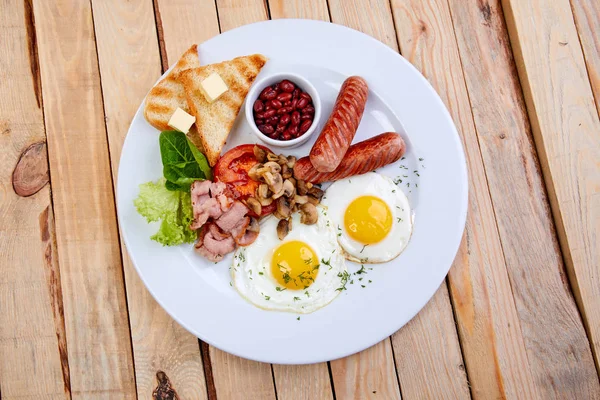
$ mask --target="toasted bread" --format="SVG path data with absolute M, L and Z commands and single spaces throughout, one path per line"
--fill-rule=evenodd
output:
M 144 111 L 144 115 L 147 121 L 155 128 L 162 131 L 171 129 L 168 124 L 171 117 L 178 107 L 189 113 L 190 111 L 186 99 L 183 85 L 179 79 L 179 75 L 182 71 L 200 66 L 197 49 L 197 45 L 193 45 L 182 56 L 168 75 L 151 89 L 146 98 Z M 193 125 L 190 133 L 195 130 Z
M 229 61 L 186 70 L 179 75 L 184 84 L 186 98 L 191 114 L 196 117 L 196 126 L 202 146 L 211 166 L 215 165 L 236 118 L 252 84 L 267 60 L 265 56 L 258 54 L 247 56 L 239 57 Z M 229 90 L 213 103 L 209 103 L 200 91 L 201 82 L 212 73 L 218 73 L 228 86 Z

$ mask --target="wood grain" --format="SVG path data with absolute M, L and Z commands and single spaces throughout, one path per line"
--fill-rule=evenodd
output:
M 451 307 L 447 285 L 444 282 L 426 306 L 406 325 L 391 337 L 395 358 L 395 362 L 403 398 L 408 399 L 426 398 L 431 399 L 471 399 L 462 355 Z
M 591 351 L 581 319 L 567 281 L 537 157 L 529 123 L 499 0 L 476 3 L 451 0 L 450 4 L 464 72 L 491 194 L 512 288 L 520 320 L 532 374 L 539 385 L 542 398 L 599 398 L 600 389 Z
M 391 340 L 396 358 L 395 364 L 401 390 L 408 399 L 427 389 L 433 398 L 443 398 L 451 394 L 458 398 L 468 398 L 469 396 L 460 347 L 447 289 L 444 282 L 444 287 L 435 294 L 432 306 L 425 307 L 418 316 L 417 321 L 408 324 L 392 336 Z M 373 36 L 398 51 L 390 4 L 385 1 L 377 1 L 366 3 L 351 3 L 336 1 L 330 1 L 332 21 L 358 29 Z M 436 321 L 436 329 L 432 329 L 423 322 L 418 321 Z M 411 351 L 416 348 L 427 349 L 423 352 Z M 332 372 L 335 367 L 332 362 Z M 348 379 L 352 379 L 350 373 Z M 408 353 L 406 349 L 411 349 Z
M 593 0 L 571 0 L 571 5 L 574 16 L 579 37 L 584 54 L 591 86 L 595 99 L 597 111 L 600 115 L 600 2 Z
M 330 20 L 327 0 L 269 0 L 268 4 L 270 11 L 271 19 L 286 18 L 295 18 L 320 20 L 329 22 Z
M 396 375 L 391 344 L 389 338 L 361 352 L 345 358 L 331 361 L 331 372 L 336 398 L 343 399 L 384 399 L 389 400 L 401 398 L 400 391 Z
M 140 103 L 161 73 L 161 67 L 153 4 L 146 1 L 101 1 L 94 0 L 92 4 L 106 120 L 113 180 L 116 184 L 122 146 L 130 123 Z M 150 398 L 157 385 L 156 373 L 162 370 L 181 398 L 203 399 L 207 397 L 202 361 L 197 338 L 189 333 L 169 316 L 156 302 L 145 287 L 134 268 L 123 244 L 122 249 L 133 349 L 138 398 Z M 127 40 L 123 40 L 123 27 L 127 27 Z M 152 140 L 158 140 L 158 131 L 156 136 Z
M 598 266 L 600 258 L 600 157 L 600 123 L 582 53 L 568 0 L 548 2 L 536 0 L 502 1 L 512 45 L 544 177 L 557 230 L 571 285 L 584 321 L 594 354 L 597 367 L 600 371 L 600 283 Z
M 3 56 L 0 65 L 0 159 L 0 272 L 0 384 L 4 398 L 37 399 L 42 397 L 70 399 L 70 387 L 60 283 L 60 274 L 56 252 L 54 226 L 49 186 L 45 185 L 29 198 L 20 197 L 13 189 L 13 170 L 27 148 L 36 143 L 45 144 L 45 136 L 34 21 L 30 2 L 14 1 L 0 2 L 0 49 Z M 28 163 L 27 170 L 47 169 L 46 147 Z
M 523 337 L 506 268 L 505 260 L 498 233 L 484 168 L 474 125 L 449 9 L 446 0 L 429 0 L 425 2 L 413 0 L 393 0 L 392 4 L 398 36 L 403 55 L 420 70 L 438 92 L 448 108 L 452 116 L 463 141 L 469 172 L 469 208 L 465 236 L 449 275 L 450 288 L 471 390 L 473 398 L 539 398 L 538 387 L 530 371 Z
M 76 398 L 136 398 L 129 325 L 128 321 L 105 126 L 90 2 L 79 0 L 65 0 L 54 4 L 35 0 L 33 9 L 36 23 L 44 110 L 54 205 L 57 245 L 61 276 L 72 396 Z

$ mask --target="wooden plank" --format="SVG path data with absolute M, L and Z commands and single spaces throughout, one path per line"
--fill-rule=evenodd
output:
M 30 2 L 10 1 L 0 4 L 0 48 L 4 59 L 11 62 L 0 62 L 0 192 L 0 213 L 2 222 L 0 228 L 0 337 L 0 384 L 5 398 L 37 399 L 43 396 L 50 398 L 70 398 L 70 389 L 60 277 L 56 252 L 53 215 L 48 182 L 48 168 L 34 18 Z M 20 197 L 13 189 L 13 171 L 16 165 L 24 165 L 28 161 L 25 173 L 19 181 L 30 183 L 37 181 L 43 188 L 27 198 Z M 24 156 L 25 150 L 36 143 L 34 147 Z
M 60 262 L 72 394 L 74 398 L 136 398 L 131 346 L 123 279 L 100 84 L 90 2 L 81 0 L 65 0 L 59 3 L 33 1 L 39 54 L 45 120 L 55 214 L 58 255 Z
M 333 399 L 333 392 L 327 363 L 296 366 L 292 365 L 273 365 L 273 373 L 276 386 L 278 400 L 307 399 Z M 301 0 L 271 0 L 268 4 L 272 19 L 285 18 L 302 18 L 329 21 L 328 9 L 326 0 L 305 1 Z
M 418 68 L 436 89 L 448 108 L 461 135 L 469 170 L 469 210 L 464 240 L 449 274 L 450 288 L 472 395 L 476 398 L 538 398 L 538 388 L 529 369 L 525 345 L 511 289 L 488 188 L 485 172 L 473 121 L 448 5 L 445 0 L 429 0 L 425 2 L 414 0 L 392 0 L 392 6 L 402 54 Z
M 564 258 L 572 287 L 588 333 L 597 367 L 600 371 L 600 280 L 598 276 L 598 263 L 600 259 L 600 166 L 600 123 L 576 30 L 568 0 L 558 0 L 551 2 L 536 0 L 503 1 L 502 3 L 536 145 Z
M 141 0 L 131 2 L 94 0 L 92 4 L 100 70 L 113 179 L 116 184 L 122 146 L 130 123 L 140 103 L 161 73 L 161 66 L 153 3 Z M 202 361 L 197 338 L 189 333 L 170 317 L 154 300 L 139 278 L 123 245 L 122 249 L 134 358 L 138 398 L 150 398 L 157 385 L 157 371 L 164 372 L 181 398 L 203 399 L 207 397 Z M 128 26 L 127 40 L 123 40 L 122 26 Z
M 463 359 L 450 303 L 447 285 L 443 283 L 424 309 L 404 327 L 392 336 L 392 342 L 395 359 L 396 368 L 402 392 L 403 398 L 408 399 L 428 398 L 433 399 L 470 399 L 469 387 L 467 381 Z
M 592 355 L 583 325 L 564 273 L 564 267 L 531 134 L 530 127 L 499 0 L 488 1 L 485 6 L 458 0 L 449 0 L 470 100 L 473 105 L 473 114 L 508 270 L 524 337 L 530 366 L 543 398 L 600 398 L 600 389 Z
M 315 19 L 329 22 L 330 20 L 327 0 L 269 0 L 268 3 L 272 19 L 285 18 Z
M 469 396 L 460 347 L 447 289 L 444 282 L 442 289 L 438 291 L 432 300 L 433 304 L 423 309 L 415 322 L 409 324 L 393 335 L 391 340 L 396 358 L 396 370 L 402 392 L 405 397 L 410 398 L 424 391 L 430 393 L 432 398 L 443 398 L 451 393 L 457 398 L 468 398 Z M 387 1 L 352 3 L 337 1 L 330 1 L 330 9 L 333 22 L 340 23 L 362 31 L 373 36 L 398 52 L 398 48 L 390 6 Z M 423 352 L 406 352 L 406 349 L 422 348 Z M 348 374 L 348 379 L 352 380 L 352 374 Z M 335 385 L 336 393 L 339 386 Z
M 595 98 L 597 111 L 600 115 L 600 3 L 596 0 L 571 0 L 571 4 L 581 44 L 587 65 L 588 73 L 593 93 Z
M 390 341 L 387 339 L 361 352 L 345 358 L 331 361 L 331 371 L 336 398 L 345 399 L 401 399 L 400 391 L 396 374 Z

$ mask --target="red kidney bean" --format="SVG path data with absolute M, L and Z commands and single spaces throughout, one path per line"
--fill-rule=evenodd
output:
M 304 98 L 308 100 L 308 101 L 312 101 L 312 100 L 311 96 L 307 93 L 306 92 L 302 92 L 300 95 L 301 98 Z
M 264 110 L 262 111 L 266 111 L 269 110 L 273 108 L 271 104 L 270 103 L 270 102 L 266 104 Z
M 258 99 L 254 102 L 253 109 L 256 112 L 260 112 L 262 111 L 264 107 L 264 103 L 260 100 Z
M 302 134 L 303 134 L 308 131 L 311 126 L 313 121 L 311 120 L 304 120 L 300 126 L 299 129 L 299 133 Z
M 255 113 L 255 119 L 264 119 L 265 117 L 264 118 L 264 113 Z
M 297 107 L 298 99 L 294 99 L 293 101 L 292 99 L 290 106 L 292 109 L 296 109 Z
M 295 108 L 301 110 L 308 106 L 308 100 L 305 98 L 300 98 L 297 103 Z
M 268 125 L 259 125 L 258 128 L 262 133 L 267 134 L 273 133 L 274 129 L 272 126 Z
M 282 140 L 290 140 L 292 139 L 292 135 L 288 132 L 290 131 L 285 131 L 282 135 L 282 137 L 281 135 Z
M 296 87 L 291 81 L 287 80 L 284 80 L 280 82 L 279 87 L 283 92 L 292 93 Z
M 277 100 L 281 101 L 282 102 L 286 102 L 291 100 L 292 99 L 292 95 L 289 93 L 281 93 L 277 95 Z
M 282 107 L 283 106 L 282 102 L 276 99 L 272 100 L 271 99 L 270 103 L 274 109 L 278 109 Z
M 266 88 L 262 90 L 259 96 L 259 99 L 264 100 L 266 100 L 266 94 L 274 90 L 270 87 L 266 87 Z
M 302 114 L 301 116 L 301 120 L 311 120 L 311 121 L 313 120 L 313 116 L 310 114 Z
M 299 125 L 300 121 L 300 112 L 296 111 L 294 111 L 291 115 L 291 122 L 292 126 L 296 126 Z
M 278 111 L 274 109 L 270 109 L 270 110 L 264 112 L 263 115 L 265 119 L 274 116 L 277 112 Z
M 283 107 L 278 110 L 277 109 L 277 113 L 281 115 L 284 114 L 288 114 L 293 111 L 291 107 Z
M 282 106 L 286 107 L 290 107 L 292 103 L 292 101 L 288 101 L 282 104 L 284 105 Z
M 278 125 L 276 129 L 276 130 L 277 133 L 281 133 L 285 132 L 286 128 L 286 126 Z
M 294 99 L 298 99 L 299 96 L 301 92 L 299 88 L 296 88 L 292 93 L 292 98 Z
M 276 124 L 279 120 L 281 118 L 277 115 L 274 115 L 270 117 L 265 119 L 266 123 L 270 125 Z
M 280 92 L 280 83 L 276 83 L 270 86 L 274 89 L 272 90 L 274 90 L 278 92 Z
M 303 109 L 302 108 L 302 113 L 305 114 L 309 114 L 314 115 L 315 111 L 314 107 L 310 106 L 308 106 Z
M 279 134 L 276 132 L 272 132 L 274 133 L 267 135 L 271 138 L 277 140 L 279 140 Z
M 290 123 L 291 119 L 290 114 L 284 114 L 280 117 L 279 124 L 282 125 L 286 125 L 286 126 Z
M 265 120 L 263 119 L 255 119 L 255 122 L 257 126 L 260 125 L 264 124 L 265 122 Z
M 292 137 L 294 137 L 298 135 L 298 127 L 296 126 L 292 126 L 288 128 L 287 131 Z
M 278 93 L 277 91 L 271 89 L 270 91 L 266 93 L 265 98 L 265 100 L 271 100 L 276 98 Z

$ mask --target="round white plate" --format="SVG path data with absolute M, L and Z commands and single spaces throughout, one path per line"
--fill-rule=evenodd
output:
M 304 20 L 277 20 L 248 25 L 224 33 L 200 45 L 199 56 L 202 64 L 214 63 L 243 55 L 262 53 L 270 59 L 259 76 L 276 72 L 294 72 L 308 78 L 320 93 L 324 109 L 320 125 L 325 123 L 343 81 L 349 75 L 361 75 L 371 87 L 366 109 L 354 142 L 388 131 L 401 133 L 407 144 L 407 152 L 404 159 L 378 171 L 402 182 L 397 185 L 409 197 L 415 216 L 414 233 L 408 246 L 398 258 L 385 264 L 370 265 L 366 275 L 353 275 L 353 282 L 329 305 L 311 314 L 301 315 L 261 310 L 246 302 L 230 285 L 231 255 L 218 264 L 211 263 L 195 254 L 192 245 L 164 247 L 148 238 L 159 228 L 156 224 L 148 225 L 132 206 L 140 184 L 161 178 L 162 172 L 157 131 L 145 121 L 141 105 L 133 120 L 122 150 L 118 179 L 117 204 L 122 233 L 131 258 L 141 278 L 158 303 L 178 322 L 193 334 L 217 348 L 242 357 L 265 362 L 291 364 L 314 363 L 344 357 L 373 345 L 395 332 L 410 320 L 430 299 L 445 277 L 456 254 L 464 228 L 467 206 L 467 177 L 465 160 L 461 142 L 448 112 L 435 91 L 416 69 L 397 53 L 373 38 L 348 28 L 328 23 Z M 242 143 L 257 142 L 244 117 L 242 108 L 225 150 Z M 302 156 L 308 154 L 317 134 L 309 142 L 286 153 Z M 348 261 L 349 273 L 357 271 L 361 266 Z

